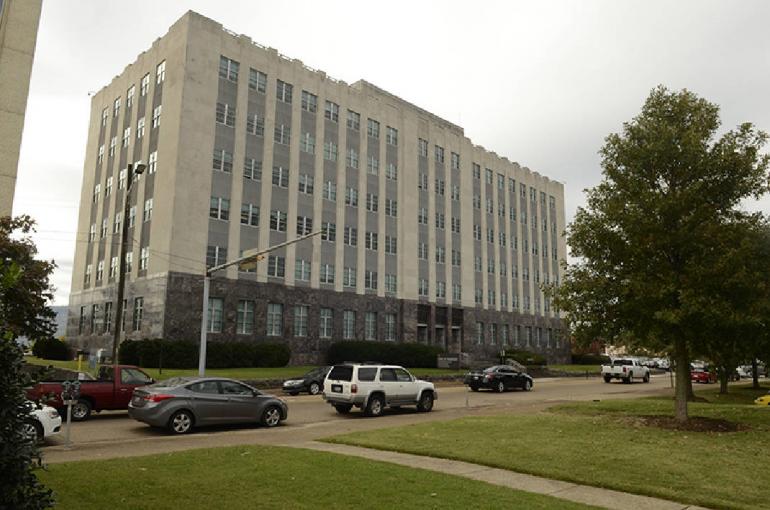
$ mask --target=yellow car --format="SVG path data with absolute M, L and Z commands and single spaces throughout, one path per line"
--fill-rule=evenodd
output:
M 754 404 L 758 405 L 769 406 L 770 406 L 770 392 L 766 395 L 758 397 L 760 398 L 755 399 Z

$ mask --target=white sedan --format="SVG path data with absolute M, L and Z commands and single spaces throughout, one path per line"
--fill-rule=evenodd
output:
M 55 408 L 43 405 L 39 406 L 33 403 L 33 409 L 25 422 L 24 434 L 35 442 L 41 442 L 45 439 L 60 432 L 62 423 L 62 419 L 58 412 Z

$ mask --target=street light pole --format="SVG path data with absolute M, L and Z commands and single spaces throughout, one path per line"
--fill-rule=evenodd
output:
M 127 184 L 125 196 L 121 229 L 121 240 L 119 254 L 119 273 L 115 319 L 114 325 L 112 363 L 115 365 L 119 362 L 118 355 L 121 331 L 124 309 L 123 305 L 126 267 L 125 258 L 127 250 L 128 238 L 128 219 L 130 208 L 130 194 L 134 177 L 134 171 L 138 175 L 142 174 L 147 166 L 140 161 L 133 164 L 128 164 L 127 169 Z
M 284 247 L 310 238 L 323 232 L 323 230 L 319 230 L 314 232 L 280 244 L 261 250 L 255 249 L 246 251 L 240 258 L 206 269 L 204 274 L 203 289 L 203 298 L 202 309 L 198 372 L 201 377 L 205 375 L 208 323 L 208 305 L 210 289 L 210 281 L 211 275 L 215 272 L 237 264 L 252 265 L 256 265 L 256 261 L 261 260 L 265 254 Z

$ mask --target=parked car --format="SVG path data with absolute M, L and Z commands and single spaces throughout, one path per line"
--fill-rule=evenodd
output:
M 30 403 L 32 409 L 27 419 L 25 420 L 24 433 L 32 442 L 38 443 L 51 436 L 59 433 L 62 425 L 62 418 L 56 409 L 49 406 Z
M 770 392 L 767 393 L 769 394 L 761 396 L 754 400 L 754 404 L 759 405 L 766 406 L 770 406 Z
M 284 401 L 270 394 L 265 394 L 254 388 L 236 380 L 224 378 L 196 377 L 176 377 L 136 389 L 128 407 L 129 415 L 134 419 L 156 427 L 165 428 L 175 434 L 184 434 L 199 426 L 246 423 L 250 424 L 259 423 L 267 427 L 273 427 L 287 419 L 288 407 Z
M 610 365 L 603 365 L 601 372 L 605 383 L 609 383 L 614 379 L 619 379 L 626 383 L 632 383 L 634 378 L 641 378 L 645 384 L 650 382 L 650 369 L 640 364 L 639 361 L 633 358 L 619 358 L 611 361 Z
M 419 411 L 426 412 L 431 411 L 438 396 L 433 383 L 418 380 L 402 367 L 393 365 L 353 364 L 334 365 L 324 380 L 323 398 L 341 414 L 347 414 L 354 406 L 364 410 L 366 416 L 379 416 L 386 406 L 397 407 L 408 405 L 415 405 Z
M 152 378 L 138 367 L 129 365 L 100 366 L 97 379 L 92 381 L 86 380 L 80 380 L 80 394 L 72 409 L 72 421 L 82 421 L 88 419 L 94 411 L 127 409 L 130 399 L 135 388 L 147 385 L 155 382 Z M 61 381 L 53 382 L 49 381 L 39 383 L 27 391 L 27 398 L 44 403 L 58 409 L 61 414 L 66 415 L 61 397 L 63 389 Z
M 704 383 L 706 384 L 715 383 L 717 380 L 716 374 L 710 370 L 708 366 L 702 366 L 704 367 L 693 368 L 690 373 L 690 377 L 692 382 L 699 383 Z
M 294 379 L 286 380 L 283 384 L 283 391 L 290 395 L 295 396 L 302 392 L 307 392 L 311 395 L 316 395 L 321 393 L 324 380 L 326 376 L 331 368 L 330 366 L 323 366 L 311 370 L 299 379 Z
M 510 389 L 519 388 L 529 392 L 533 386 L 533 378 L 528 374 L 518 371 L 514 367 L 507 365 L 490 366 L 482 370 L 472 371 L 467 374 L 464 379 L 464 383 L 473 391 L 477 391 L 482 388 L 496 391 L 501 393 Z

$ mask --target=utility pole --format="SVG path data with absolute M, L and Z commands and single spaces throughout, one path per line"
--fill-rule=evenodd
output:
M 124 203 L 121 231 L 121 240 L 119 254 L 119 275 L 117 293 L 117 300 L 115 310 L 115 318 L 114 325 L 112 362 L 115 366 L 119 361 L 118 356 L 121 331 L 123 322 L 124 307 L 123 306 L 126 268 L 126 263 L 125 259 L 127 250 L 128 238 L 128 223 L 130 208 L 130 194 L 134 178 L 134 174 L 141 175 L 146 168 L 146 165 L 139 161 L 133 164 L 128 164 L 127 169 L 127 182 Z
M 310 238 L 323 232 L 323 230 L 319 230 L 297 238 L 262 250 L 254 249 L 245 251 L 240 258 L 206 269 L 204 275 L 202 308 L 201 327 L 199 357 L 199 376 L 205 376 L 208 321 L 208 306 L 210 287 L 210 281 L 211 275 L 215 272 L 237 264 L 249 269 L 256 267 L 257 261 L 263 259 L 265 254 L 284 247 Z

